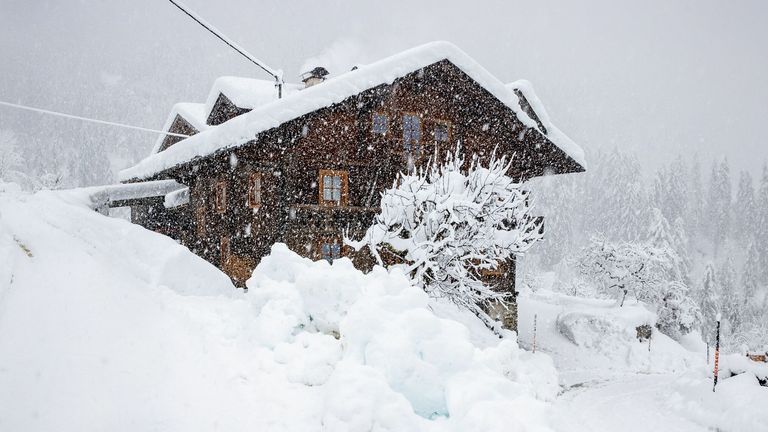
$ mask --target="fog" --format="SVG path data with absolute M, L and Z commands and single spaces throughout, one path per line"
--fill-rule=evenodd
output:
M 615 147 L 635 152 L 649 170 L 679 154 L 698 153 L 705 160 L 726 156 L 736 168 L 756 172 L 768 155 L 768 146 L 761 133 L 768 114 L 768 65 L 764 45 L 768 39 L 768 6 L 758 1 L 558 1 L 432 2 L 392 1 L 370 3 L 331 1 L 218 1 L 186 0 L 186 4 L 273 68 L 284 70 L 287 81 L 296 81 L 303 68 L 322 64 L 335 74 L 357 63 L 366 63 L 430 40 L 447 40 L 456 44 L 504 82 L 524 78 L 532 81 L 554 122 L 590 153 Z M 171 106 L 178 101 L 202 102 L 217 75 L 239 75 L 269 78 L 164 0 L 108 1 L 52 1 L 0 0 L 0 100 L 9 101 L 152 128 L 161 128 Z M 112 173 L 147 155 L 156 137 L 151 134 L 54 118 L 0 107 L 0 128 L 17 132 L 22 147 L 53 140 L 82 152 L 84 159 L 100 153 L 106 156 Z

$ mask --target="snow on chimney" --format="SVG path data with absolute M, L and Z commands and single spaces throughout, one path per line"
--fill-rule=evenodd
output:
M 302 81 L 305 85 L 305 88 L 307 88 L 320 83 L 324 81 L 329 73 L 324 67 L 316 67 L 310 71 L 302 73 L 301 76 Z

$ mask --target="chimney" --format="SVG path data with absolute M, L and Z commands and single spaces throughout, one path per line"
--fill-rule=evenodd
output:
M 310 71 L 302 73 L 301 76 L 302 81 L 305 85 L 305 88 L 307 88 L 320 83 L 324 81 L 329 73 L 325 68 L 321 67 L 316 67 Z

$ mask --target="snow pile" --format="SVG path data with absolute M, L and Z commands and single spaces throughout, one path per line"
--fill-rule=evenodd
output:
M 614 374 L 677 372 L 685 370 L 692 362 L 693 353 L 654 328 L 650 344 L 637 338 L 637 327 L 643 325 L 655 326 L 657 316 L 648 310 L 642 302 L 630 301 L 620 308 L 614 300 L 591 299 L 575 297 L 542 289 L 534 293 L 524 292 L 519 296 L 520 343 L 528 347 L 532 346 L 534 314 L 537 321 L 537 348 L 553 356 L 563 379 L 563 384 L 567 385 L 587 379 L 604 379 Z
M 449 305 L 432 301 L 402 274 L 378 269 L 364 276 L 346 260 L 311 262 L 277 244 L 248 281 L 249 293 L 236 290 L 222 273 L 170 239 L 126 222 L 96 215 L 76 193 L 24 195 L 4 185 L 0 199 L 0 298 L 0 430 L 105 430 L 116 431 L 161 430 L 398 431 L 545 430 L 549 403 L 557 393 L 557 376 L 548 356 L 521 351 L 513 340 L 479 336 L 481 324 Z
M 324 261 L 314 262 L 297 256 L 281 244 L 273 246 L 272 254 L 263 260 L 248 283 L 249 295 L 259 299 L 254 303 L 260 307 L 259 317 L 268 317 L 269 334 L 280 335 L 281 342 L 275 349 L 293 372 L 293 379 L 306 384 L 324 385 L 328 399 L 335 400 L 355 387 L 354 401 L 327 405 L 323 424 L 346 423 L 372 425 L 379 422 L 386 424 L 397 418 L 400 423 L 391 426 L 400 430 L 417 430 L 426 418 L 465 430 L 506 430 L 536 424 L 545 407 L 534 395 L 546 400 L 553 399 L 558 389 L 553 366 L 547 356 L 535 356 L 520 350 L 510 338 L 484 348 L 473 346 L 468 328 L 462 323 L 436 316 L 430 309 L 430 299 L 423 291 L 410 285 L 407 276 L 396 270 L 388 274 L 382 267 L 365 276 L 354 268 L 350 260 L 342 259 L 331 265 Z M 276 320 L 269 319 L 281 307 L 283 317 L 275 328 Z M 320 363 L 318 367 L 306 368 L 306 357 Z M 304 331 L 292 337 L 298 327 Z
M 712 365 L 695 368 L 676 380 L 669 398 L 669 405 L 681 415 L 699 424 L 725 432 L 730 431 L 755 431 L 768 429 L 768 387 L 761 387 L 757 377 L 768 375 L 768 365 L 751 362 L 741 355 L 731 355 L 721 358 L 721 371 L 716 391 L 713 393 Z M 747 372 L 730 377 L 732 371 L 744 371 L 746 368 Z

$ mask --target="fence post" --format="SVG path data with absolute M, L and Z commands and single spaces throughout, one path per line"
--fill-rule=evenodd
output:
M 713 392 L 715 392 L 716 387 L 718 380 L 719 353 L 720 345 L 720 316 L 718 313 L 717 319 L 717 323 L 716 344 L 714 358 L 714 379 Z

